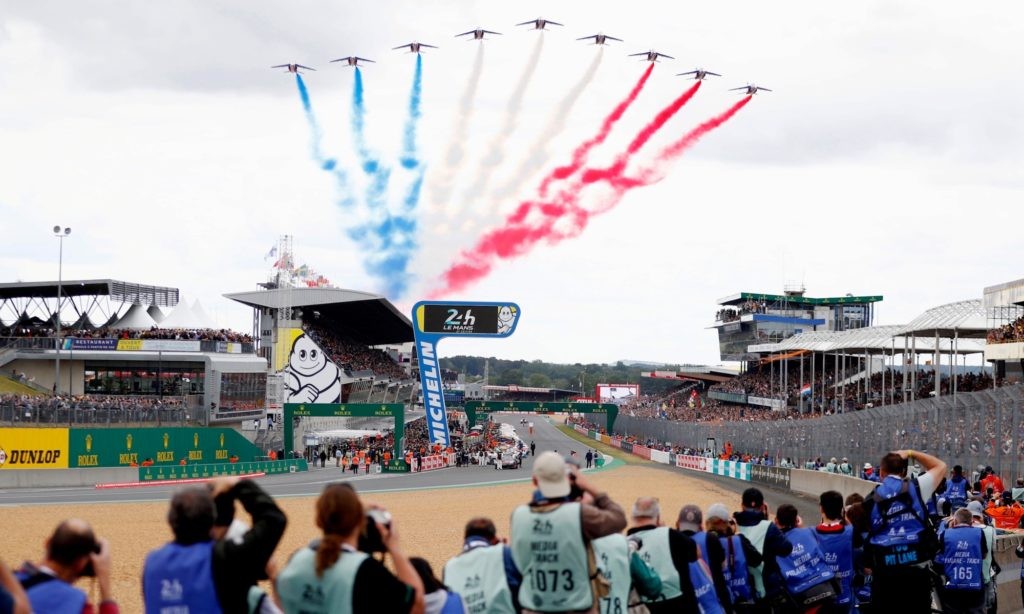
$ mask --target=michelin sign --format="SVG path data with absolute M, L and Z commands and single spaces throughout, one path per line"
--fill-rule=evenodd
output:
M 440 340 L 448 336 L 501 338 L 510 336 L 515 330 L 521 314 L 518 304 L 507 302 L 470 302 L 452 303 L 423 301 L 413 307 L 412 319 L 428 429 L 431 442 L 447 447 L 450 442 L 441 372 L 437 356 L 437 346 Z

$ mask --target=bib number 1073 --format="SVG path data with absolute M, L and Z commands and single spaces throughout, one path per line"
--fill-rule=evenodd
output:
M 568 569 L 558 570 L 549 570 L 537 569 L 534 573 L 534 585 L 535 589 L 541 592 L 551 592 L 562 591 L 569 592 L 574 590 L 575 586 L 572 571 Z

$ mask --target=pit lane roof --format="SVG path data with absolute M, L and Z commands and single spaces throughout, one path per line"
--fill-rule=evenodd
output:
M 110 279 L 93 279 L 89 280 L 63 280 L 60 284 L 60 292 L 62 296 L 107 296 L 112 300 L 142 305 L 175 306 L 179 301 L 179 292 L 178 288 L 156 286 Z M 31 298 L 57 298 L 58 281 L 29 282 L 0 283 L 0 299 Z

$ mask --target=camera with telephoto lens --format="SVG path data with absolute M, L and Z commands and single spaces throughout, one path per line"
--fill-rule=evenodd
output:
M 387 548 L 384 544 L 378 525 L 390 528 L 392 518 L 391 514 L 387 510 L 379 509 L 371 509 L 366 511 L 367 521 L 365 524 L 364 529 L 358 540 L 358 550 L 368 553 L 381 552 L 386 552 Z

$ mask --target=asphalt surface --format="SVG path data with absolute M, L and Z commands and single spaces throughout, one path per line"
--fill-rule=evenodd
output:
M 274 497 L 317 496 L 326 484 L 338 481 L 349 481 L 361 493 L 481 486 L 527 481 L 531 476 L 533 456 L 528 456 L 518 470 L 497 470 L 490 466 L 484 467 L 473 466 L 413 474 L 375 474 L 354 476 L 349 472 L 343 473 L 328 460 L 326 468 L 310 468 L 309 472 L 268 476 L 259 479 L 259 484 Z M 0 490 L 0 507 L 28 505 L 77 504 L 123 502 L 166 502 L 179 485 L 100 490 L 90 487 L 46 488 L 24 488 Z M 526 445 L 535 442 L 537 454 L 551 449 L 565 455 L 575 450 L 582 464 L 587 449 L 586 445 L 568 437 L 542 416 L 514 414 L 494 414 L 495 420 L 511 424 Z M 653 469 L 682 473 L 695 479 L 709 481 L 737 493 L 736 500 L 722 502 L 738 508 L 739 494 L 747 485 L 725 477 L 700 474 L 678 468 L 653 463 L 647 466 Z M 816 518 L 817 504 L 788 493 L 762 488 L 772 511 L 785 501 L 795 504 L 805 518 Z M 523 418 L 534 423 L 534 434 L 530 434 L 519 422 Z

